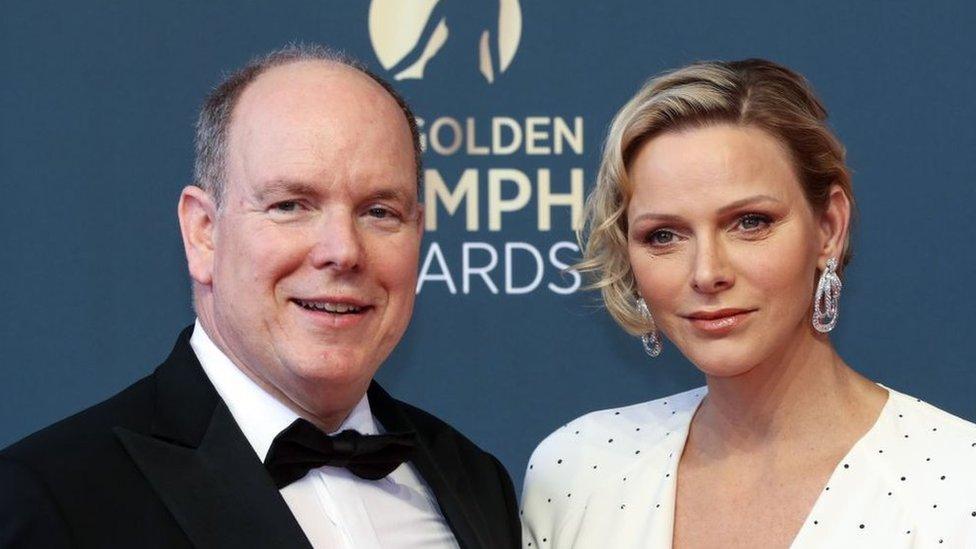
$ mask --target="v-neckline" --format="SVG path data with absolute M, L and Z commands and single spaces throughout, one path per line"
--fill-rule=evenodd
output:
M 811 523 L 823 500 L 826 490 L 836 478 L 844 463 L 851 461 L 852 456 L 870 441 L 886 422 L 891 414 L 896 394 L 893 390 L 877 382 L 877 385 L 885 390 L 888 396 L 877 417 L 870 427 L 861 435 L 838 462 L 832 471 L 826 482 L 821 488 L 816 499 L 810 508 L 802 524 L 790 543 L 789 548 L 799 547 L 796 542 L 803 540 L 804 535 L 811 527 Z M 686 446 L 691 424 L 708 394 L 708 388 L 705 387 L 697 403 L 695 403 L 691 411 L 674 440 L 679 441 L 677 448 L 670 451 L 668 456 L 667 469 L 674 478 L 668 493 L 671 519 L 668 529 L 669 534 L 668 546 L 673 548 L 674 530 L 676 515 L 677 478 L 678 468 Z

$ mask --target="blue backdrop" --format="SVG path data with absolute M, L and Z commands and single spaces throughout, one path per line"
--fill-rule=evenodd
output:
M 503 460 L 518 484 L 533 446 L 554 428 L 585 411 L 655 398 L 703 383 L 700 375 L 667 343 L 663 357 L 652 361 L 600 311 L 594 293 L 573 291 L 576 280 L 557 271 L 572 258 L 573 184 L 591 185 L 608 119 L 649 75 L 696 60 L 763 56 L 786 64 L 805 74 L 818 90 L 848 151 L 860 213 L 835 342 L 847 362 L 869 377 L 968 419 L 976 420 L 976 373 L 972 361 L 976 226 L 972 217 L 976 193 L 976 71 L 972 71 L 976 10 L 965 2 L 749 2 L 497 1 L 477 12 L 469 2 L 418 0 L 412 4 L 432 22 L 444 21 L 449 33 L 422 34 L 409 24 L 393 38 L 369 34 L 403 18 L 394 1 L 292 1 L 272 2 L 38 2 L 4 3 L 0 25 L 0 161 L 3 197 L 0 291 L 3 359 L 0 371 L 0 447 L 118 391 L 151 370 L 166 355 L 178 331 L 193 320 L 175 210 L 179 190 L 192 176 L 192 128 L 197 108 L 221 72 L 240 65 L 252 56 L 295 40 L 326 43 L 345 50 L 391 78 L 401 74 L 385 67 L 399 55 L 436 49 L 420 77 L 396 81 L 423 121 L 429 146 L 425 158 L 433 184 L 437 224 L 427 232 L 422 252 L 425 269 L 412 326 L 378 377 L 393 393 L 450 421 Z M 491 57 L 491 83 L 479 66 L 479 51 Z M 448 198 L 452 190 L 459 202 L 452 215 Z M 558 200 L 545 201 L 545 183 Z

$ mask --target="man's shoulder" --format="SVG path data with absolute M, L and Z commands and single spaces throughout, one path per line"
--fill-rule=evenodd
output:
M 164 371 L 170 371 L 169 378 L 181 383 L 187 380 L 194 381 L 193 377 L 173 377 L 174 366 L 188 362 L 188 355 L 193 356 L 189 344 L 189 338 L 192 331 L 189 326 L 181 332 L 173 349 L 167 358 L 151 372 L 112 396 L 38 431 L 7 447 L 0 450 L 0 458 L 18 460 L 28 464 L 60 466 L 66 463 L 79 463 L 88 458 L 98 459 L 105 452 L 121 452 L 122 448 L 113 431 L 118 428 L 147 433 L 151 430 L 157 411 L 159 385 Z M 180 398 L 174 405 L 184 408 L 193 397 L 192 388 L 186 387 L 175 397 L 171 394 L 168 399 Z
M 120 427 L 143 431 L 148 430 L 152 419 L 154 384 L 151 374 L 137 381 L 113 396 L 25 437 L 0 451 L 0 457 L 24 463 L 36 470 L 65 467 L 92 459 L 99 459 L 104 453 L 116 451 L 120 448 L 113 433 L 113 428 Z
M 145 377 L 110 398 L 32 434 L 0 451 L 0 506 L 0 538 L 7 534 L 14 539 L 28 539 L 37 546 L 66 546 L 69 533 L 99 539 L 98 517 L 112 516 L 121 517 L 128 511 L 132 516 L 143 516 L 151 506 L 143 499 L 124 497 L 142 490 L 140 473 L 113 432 L 113 428 L 147 429 L 151 421 L 153 382 Z M 111 535 L 115 530 L 105 528 L 102 534 Z

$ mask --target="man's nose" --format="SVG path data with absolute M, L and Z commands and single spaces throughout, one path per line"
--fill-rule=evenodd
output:
M 734 273 L 727 256 L 725 248 L 720 238 L 710 236 L 698 239 L 691 276 L 691 284 L 696 291 L 702 293 L 715 293 L 730 288 L 734 283 Z
M 324 216 L 321 222 L 317 224 L 314 245 L 310 251 L 310 259 L 313 266 L 318 269 L 332 269 L 338 271 L 348 271 L 357 268 L 362 256 L 361 238 L 355 218 L 350 214 L 333 214 Z

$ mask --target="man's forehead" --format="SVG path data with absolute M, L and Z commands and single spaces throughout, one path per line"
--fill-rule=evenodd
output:
M 229 125 L 225 152 L 228 189 L 242 185 L 252 192 L 263 182 L 275 179 L 293 180 L 329 185 L 338 181 L 369 180 L 385 180 L 396 186 L 404 185 L 416 193 L 416 162 L 412 132 L 403 111 L 395 99 L 370 76 L 354 68 L 332 61 L 311 60 L 293 62 L 268 69 L 245 88 L 234 108 Z
M 334 61 L 318 60 L 303 60 L 289 63 L 267 69 L 244 89 L 234 108 L 231 123 L 253 117 L 260 117 L 264 113 L 273 116 L 280 116 L 283 112 L 296 114 L 300 117 L 330 113 L 387 115 L 396 116 L 400 110 L 394 99 L 373 79 L 359 70 Z
M 228 130 L 228 150 L 254 146 L 261 148 L 273 146 L 275 141 L 289 139 L 299 136 L 309 138 L 314 136 L 337 145 L 336 137 L 365 136 L 371 128 L 374 139 L 380 133 L 412 153 L 413 147 L 411 130 L 398 103 L 383 87 L 363 72 L 336 62 L 315 60 L 295 62 L 272 68 L 255 79 L 243 92 L 233 110 Z
M 245 137 L 248 132 L 265 132 L 314 129 L 318 124 L 352 129 L 364 123 L 381 124 L 395 132 L 399 124 L 409 134 L 409 128 L 396 101 L 377 83 L 360 71 L 334 62 L 314 61 L 302 61 L 271 68 L 244 89 L 233 110 L 229 127 L 230 141 Z

